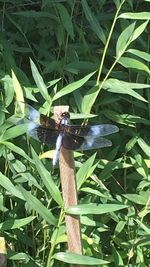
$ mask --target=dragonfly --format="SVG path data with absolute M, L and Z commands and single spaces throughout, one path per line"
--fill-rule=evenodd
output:
M 59 123 L 53 119 L 47 116 L 42 114 L 35 109 L 26 103 L 25 107 L 27 120 L 27 134 L 35 139 L 36 139 L 44 144 L 49 145 L 55 146 L 55 151 L 52 163 L 54 167 L 59 159 L 61 147 L 62 147 L 68 150 L 75 150 L 82 151 L 86 150 L 97 149 L 111 146 L 113 142 L 103 137 L 117 132 L 120 130 L 116 125 L 110 124 L 88 125 L 74 125 L 70 124 L 70 117 L 68 112 L 62 112 Z

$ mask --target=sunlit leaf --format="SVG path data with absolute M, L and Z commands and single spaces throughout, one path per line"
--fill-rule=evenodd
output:
M 20 124 L 22 125 L 17 125 L 6 130 L 2 136 L 0 137 L 0 141 L 3 142 L 7 140 L 9 140 L 13 138 L 15 138 L 25 133 L 27 128 L 26 129 L 26 125 L 24 125 Z
M 146 99 L 142 98 L 144 97 L 142 96 L 132 89 L 141 89 L 150 87 L 149 85 L 145 84 L 140 84 L 130 83 L 123 81 L 115 79 L 109 79 L 104 82 L 103 87 L 104 89 L 110 92 L 121 94 L 127 94 L 142 101 L 147 102 Z
M 72 206 L 65 209 L 66 213 L 75 215 L 90 214 L 103 214 L 116 211 L 122 209 L 129 207 L 127 205 L 115 204 L 101 204 L 91 203 L 89 204 L 81 204 L 76 206 Z
M 16 96 L 16 100 L 18 104 L 20 107 L 22 114 L 24 113 L 24 103 L 23 105 L 24 101 L 24 98 L 22 89 L 20 84 L 14 72 L 13 71 L 12 69 L 12 81 L 14 89 Z
M 123 66 L 126 68 L 128 68 L 140 70 L 144 71 L 149 74 L 150 74 L 150 71 L 148 67 L 143 63 L 135 59 L 127 57 L 121 57 L 118 62 Z
M 7 230 L 19 228 L 24 226 L 30 223 L 31 222 L 36 218 L 32 216 L 27 217 L 22 219 L 13 219 L 7 220 L 1 223 L 0 224 L 0 229 L 1 231 L 5 231 Z
M 8 255 L 7 253 L 7 257 L 9 260 L 18 261 L 23 261 L 28 262 L 29 260 L 29 256 L 25 253 L 21 253 L 17 252 L 17 253 L 11 250 L 12 251 L 9 251 Z
M 134 49 L 130 49 L 126 51 L 137 56 L 149 62 L 150 62 L 150 54 L 146 52 L 140 50 Z
M 61 98 L 61 97 L 73 92 L 74 91 L 76 90 L 85 84 L 90 78 L 91 77 L 93 76 L 95 72 L 93 72 L 89 74 L 88 75 L 81 79 L 66 86 L 59 91 L 54 95 L 53 100 L 55 100 Z
M 19 189 L 15 186 L 14 185 L 10 180 L 9 178 L 4 175 L 0 172 L 0 185 L 8 191 L 11 195 L 21 199 L 25 199 L 24 198 L 22 194 Z
M 139 137 L 138 135 L 133 137 L 127 142 L 129 143 L 126 143 L 126 150 L 127 152 L 131 150 L 135 145 L 136 144 Z
M 4 141 L 1 143 L 7 147 L 7 148 L 21 156 L 28 160 L 29 162 L 33 163 L 33 160 L 26 154 L 24 150 L 10 142 Z
M 136 220 L 136 221 L 141 229 L 143 229 L 146 233 L 146 234 L 150 235 L 150 227 L 146 226 L 143 222 L 137 219 Z M 150 211 L 149 210 L 149 212 L 150 212 Z
M 134 12 L 136 13 L 126 12 L 128 13 L 123 13 L 118 16 L 121 18 L 129 19 L 140 20 L 150 20 L 150 12 Z
M 149 157 L 150 157 L 150 145 L 147 144 L 142 138 L 138 138 L 138 141 L 137 141 L 139 145 L 145 154 Z
M 86 179 L 90 177 L 90 176 L 93 172 L 97 165 L 98 164 L 94 164 L 94 159 L 95 161 L 96 154 L 95 154 L 92 156 L 85 162 L 83 164 L 78 171 L 76 176 L 77 184 L 77 186 L 78 190 L 81 186 L 86 180 Z
M 149 22 L 150 21 L 147 21 L 143 23 L 134 30 L 132 38 L 132 41 L 136 40 L 143 32 L 144 31 L 146 27 Z
M 83 98 L 82 105 L 82 112 L 84 112 L 86 114 L 90 113 L 93 105 L 94 105 L 95 102 L 101 89 L 100 87 L 95 85 L 95 86 L 91 88 L 91 89 L 86 92 Z
M 113 249 L 114 262 L 116 266 L 123 266 L 124 265 L 123 260 L 120 254 L 115 248 L 114 246 Z
M 142 194 L 144 195 L 134 194 L 124 194 L 124 197 L 128 199 L 130 201 L 134 203 L 136 203 L 140 205 L 146 205 L 148 201 L 149 197 L 149 192 L 148 192 L 146 193 L 144 194 L 146 195 Z
M 129 44 L 130 44 L 132 35 L 135 27 L 135 23 L 133 23 L 127 27 L 120 35 L 117 41 L 116 50 L 116 57 L 118 57 L 124 53 Z
M 80 264 L 93 265 L 103 265 L 109 263 L 108 261 L 105 261 L 101 259 L 99 259 L 92 257 L 82 255 L 73 253 L 68 253 L 61 252 L 54 254 L 53 258 L 58 260 L 64 262 L 72 264 L 78 264 L 76 265 Z
M 14 91 L 15 93 L 14 88 L 15 90 L 11 77 L 9 75 L 5 75 L 3 79 L 2 77 L 2 82 L 4 83 L 4 87 L 5 93 L 6 98 L 5 99 L 6 107 L 10 105 L 9 104 L 12 102 L 14 95 Z M 15 81 L 14 82 L 15 84 Z M 19 99 L 19 96 L 18 97 Z

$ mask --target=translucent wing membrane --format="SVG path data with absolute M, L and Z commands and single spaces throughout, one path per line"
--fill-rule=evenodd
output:
M 31 121 L 32 121 L 37 124 L 40 124 L 40 113 L 35 109 L 31 106 L 27 104 L 25 104 L 25 117 Z
M 27 104 L 25 106 L 25 116 L 31 121 L 32 121 L 37 124 L 40 125 L 54 129 L 58 129 L 59 125 L 60 124 L 58 124 L 52 119 L 45 115 L 41 114 L 35 109 L 31 106 Z
M 87 136 L 85 137 L 78 137 L 71 135 L 66 135 L 63 137 L 62 146 L 65 148 L 71 150 L 78 150 L 80 151 L 85 150 L 96 149 L 111 146 L 112 144 L 113 143 L 109 140 L 102 137 L 94 137 L 92 138 Z
M 96 125 L 92 126 L 88 125 L 86 126 L 72 125 L 68 125 L 66 128 L 66 132 L 67 132 L 74 135 L 81 136 L 105 136 L 119 131 L 119 128 L 117 126 L 110 124 L 99 124 L 101 125 Z
M 82 151 L 86 150 L 95 149 L 101 148 L 108 147 L 112 145 L 112 142 L 109 140 L 102 137 L 92 137 L 94 138 L 89 137 L 85 137 L 84 141 L 80 148 L 80 150 L 84 150 Z

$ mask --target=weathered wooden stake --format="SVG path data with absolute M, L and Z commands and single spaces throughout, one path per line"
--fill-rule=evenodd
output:
M 64 207 L 66 208 L 70 206 L 74 206 L 78 204 L 77 196 L 77 192 L 75 174 L 74 160 L 73 155 L 73 151 L 67 150 L 62 147 L 61 150 L 59 162 L 60 168 L 60 174 L 62 190 L 63 197 L 64 203 Z M 68 252 L 73 252 L 75 253 L 82 254 L 82 246 L 81 237 L 80 224 L 80 220 L 79 216 L 69 215 L 65 215 L 66 226 L 68 245 Z M 54 110 L 54 115 L 58 116 L 59 115 L 60 116 L 62 112 L 68 112 L 69 110 L 69 106 L 56 106 Z M 76 265 L 72 265 L 72 266 L 78 266 Z

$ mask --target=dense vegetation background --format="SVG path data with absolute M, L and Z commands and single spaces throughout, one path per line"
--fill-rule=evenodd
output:
M 150 37 L 149 33 L 150 1 L 118 0 L 80 0 L 45 0 L 41 1 L 27 0 L 0 0 L 1 31 L 0 36 L 0 77 L 1 81 L 0 94 L 0 172 L 0 235 L 5 237 L 7 248 L 8 266 L 45 267 L 68 266 L 69 262 L 89 264 L 93 266 L 128 266 L 141 267 L 150 266 L 150 229 L 149 220 L 150 198 L 150 139 L 149 135 L 150 119 L 149 67 L 150 57 Z M 102 123 L 112 123 L 118 126 L 120 131 L 110 137 L 113 143 L 113 147 L 75 155 L 76 172 L 80 207 L 78 211 L 81 216 L 81 223 L 84 255 L 92 257 L 88 259 L 60 253 L 67 251 L 63 208 L 59 175 L 59 168 L 55 169 L 54 173 L 51 172 L 51 153 L 44 154 L 49 148 L 40 146 L 38 142 L 25 136 L 26 129 L 21 125 L 16 125 L 16 112 L 19 116 L 18 105 L 21 101 L 25 101 L 41 112 L 48 114 L 55 105 L 70 105 L 71 119 L 75 119 L 74 123 L 82 123 L 84 119 L 88 119 L 91 124 Z

